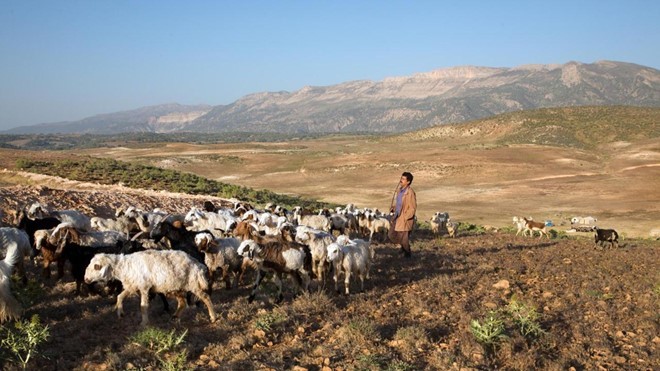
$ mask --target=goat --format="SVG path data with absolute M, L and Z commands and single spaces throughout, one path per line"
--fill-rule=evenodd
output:
M 39 230 L 51 229 L 54 228 L 60 224 L 60 220 L 52 217 L 43 218 L 39 219 L 32 219 L 28 218 L 26 211 L 22 208 L 17 211 L 15 215 L 14 225 L 18 228 L 24 230 L 27 234 L 29 239 L 30 245 L 34 248 L 36 248 L 35 237 L 35 232 Z
M 184 251 L 201 263 L 204 264 L 204 254 L 197 249 L 197 245 L 195 243 L 195 235 L 200 232 L 189 231 L 180 223 L 171 223 L 164 218 L 154 226 L 150 233 L 150 237 L 157 242 L 158 242 L 165 237 L 171 242 L 172 249 Z
M 149 291 L 166 294 L 173 294 L 177 300 L 177 309 L 173 317 L 178 317 L 180 313 L 186 306 L 185 294 L 190 291 L 195 295 L 206 305 L 211 322 L 215 322 L 217 318 L 208 292 L 207 269 L 185 252 L 169 250 L 146 250 L 127 255 L 108 254 L 102 253 L 94 256 L 86 270 L 84 277 L 87 284 L 98 281 L 105 282 L 114 279 L 121 281 L 124 290 L 118 295 L 116 305 L 118 317 L 123 317 L 123 301 L 125 297 L 138 291 L 141 296 L 142 325 L 148 324 Z
M 549 235 L 546 229 L 548 227 L 542 222 L 536 222 L 530 219 L 524 218 L 523 219 L 525 222 L 526 230 L 530 230 L 530 235 L 532 236 L 534 235 L 533 231 L 538 231 L 539 233 L 539 239 L 541 239 L 544 233 L 549 240 Z
M 618 234 L 615 230 L 611 229 L 601 229 L 595 226 L 593 229 L 595 233 L 594 235 L 595 239 L 595 244 L 597 245 L 604 246 L 605 242 L 610 242 L 610 247 L 614 247 L 614 246 L 618 247 Z
M 247 257 L 256 263 L 258 267 L 258 273 L 251 293 L 247 301 L 252 302 L 256 295 L 258 289 L 267 271 L 274 272 L 274 280 L 278 288 L 277 301 L 279 304 L 283 299 L 282 286 L 282 276 L 285 272 L 292 276 L 297 287 L 301 290 L 307 291 L 309 284 L 309 268 L 311 268 L 311 256 L 308 248 L 295 242 L 285 241 L 281 239 L 264 239 L 258 243 L 254 240 L 244 240 L 239 247 L 238 252 L 242 256 Z
M 522 217 L 514 216 L 512 220 L 513 220 L 513 224 L 516 225 L 517 229 L 516 236 L 517 236 L 522 232 L 523 236 L 526 236 L 527 234 L 528 229 L 526 227 L 526 222 L 524 218 Z M 532 220 L 531 216 L 528 220 Z
M 215 238 L 211 233 L 206 232 L 195 235 L 195 243 L 199 250 L 203 252 L 205 256 L 204 260 L 209 272 L 209 291 L 214 283 L 214 274 L 217 269 L 222 269 L 222 279 L 225 283 L 225 286 L 228 290 L 232 288 L 230 276 L 231 273 L 237 274 L 233 286 L 236 287 L 241 280 L 243 275 L 243 259 L 247 259 L 239 255 L 237 251 L 241 241 L 235 238 Z

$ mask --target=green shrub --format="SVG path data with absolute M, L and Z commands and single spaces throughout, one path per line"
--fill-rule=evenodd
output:
M 274 310 L 269 312 L 265 312 L 258 315 L 255 320 L 254 327 L 257 329 L 263 330 L 265 332 L 271 331 L 274 326 L 283 322 L 287 321 L 287 315 L 282 311 L 278 310 Z
M 505 334 L 505 327 L 504 322 L 496 311 L 490 311 L 483 323 L 473 319 L 470 323 L 470 329 L 476 340 L 485 347 L 491 349 L 497 346 L 499 342 L 507 338 Z
M 535 307 L 526 304 L 513 297 L 510 301 L 506 309 L 507 313 L 511 316 L 512 320 L 517 326 L 521 334 L 525 337 L 534 339 L 546 333 L 541 327 L 538 321 L 540 316 Z
M 184 339 L 187 334 L 187 330 L 185 330 L 180 334 L 177 335 L 175 329 L 169 332 L 155 327 L 148 327 L 132 336 L 130 340 L 135 343 L 145 347 L 153 351 L 157 354 L 174 350 L 178 346 L 184 342 Z
M 40 322 L 38 315 L 34 314 L 30 320 L 19 320 L 14 323 L 14 330 L 7 327 L 0 327 L 2 338 L 0 344 L 3 351 L 9 353 L 11 357 L 20 362 L 23 368 L 26 369 L 28 363 L 34 356 L 38 355 L 38 349 L 39 345 L 48 339 L 50 335 L 48 326 L 43 326 Z

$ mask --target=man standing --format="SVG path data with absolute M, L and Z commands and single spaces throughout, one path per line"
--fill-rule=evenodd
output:
M 414 191 L 410 186 L 413 180 L 413 175 L 409 172 L 404 172 L 401 177 L 399 184 L 396 189 L 392 199 L 392 203 L 389 212 L 393 213 L 388 236 L 393 243 L 400 244 L 404 257 L 411 258 L 411 251 L 409 241 L 409 234 L 413 228 L 416 209 L 416 195 Z

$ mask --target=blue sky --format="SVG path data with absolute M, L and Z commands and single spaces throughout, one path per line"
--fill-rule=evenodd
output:
M 0 5 L 0 130 L 39 123 L 76 120 L 96 114 L 107 113 L 172 102 L 184 104 L 228 104 L 247 94 L 266 91 L 295 91 L 307 85 L 330 85 L 352 80 L 377 80 L 460 65 L 511 67 L 526 64 L 541 64 L 611 60 L 634 63 L 660 69 L 660 1 L 627 0 L 623 1 L 459 1 L 339 1 L 168 1 L 164 0 L 102 1 L 53 1 L 3 0 Z

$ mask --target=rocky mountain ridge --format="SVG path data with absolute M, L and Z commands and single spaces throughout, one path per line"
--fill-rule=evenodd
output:
M 267 132 L 290 133 L 375 132 L 404 132 L 442 124 L 462 122 L 513 111 L 549 107 L 596 105 L 660 106 L 660 70 L 624 62 L 600 61 L 589 64 L 570 62 L 564 64 L 524 65 L 512 68 L 465 66 L 446 68 L 400 77 L 392 77 L 379 81 L 356 80 L 328 86 L 307 86 L 293 92 L 264 92 L 247 95 L 228 105 L 208 106 L 186 106 L 174 104 L 141 108 L 136 110 L 96 116 L 74 122 L 16 128 L 7 133 L 78 133 L 165 132 L 187 131 L 196 132 Z

